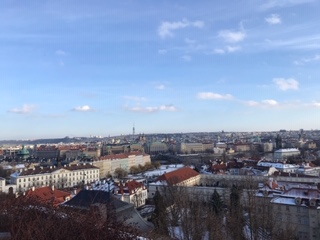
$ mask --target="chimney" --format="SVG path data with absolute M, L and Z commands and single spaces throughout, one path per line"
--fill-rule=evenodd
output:
M 55 188 L 53 184 L 51 187 L 52 192 L 53 191 L 54 191 Z
M 35 186 L 32 186 L 31 190 L 34 191 L 35 191 Z

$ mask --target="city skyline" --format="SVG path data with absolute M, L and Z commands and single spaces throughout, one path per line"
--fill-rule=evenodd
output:
M 320 129 L 318 114 L 320 107 L 320 87 L 318 81 L 320 61 L 320 23 L 318 15 L 320 4 L 319 0 L 290 0 L 276 1 L 272 0 L 220 1 L 205 1 L 201 3 L 192 1 L 141 1 L 137 2 L 127 1 L 116 2 L 104 1 L 31 1 L 25 2 L 4 0 L 0 7 L 0 68 L 2 85 L 0 91 L 2 101 L 0 112 L 2 127 L 0 139 L 27 139 L 88 136 L 92 135 L 111 136 L 131 134 L 134 125 L 136 133 L 208 132 L 229 131 L 246 132 L 308 129 Z

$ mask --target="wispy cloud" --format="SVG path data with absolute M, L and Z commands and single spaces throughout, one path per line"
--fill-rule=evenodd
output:
M 252 107 L 278 107 L 279 105 L 279 104 L 276 100 L 272 99 L 264 99 L 266 100 L 258 101 L 245 101 L 244 103 L 249 106 Z
M 73 109 L 73 111 L 85 112 L 89 112 L 94 110 L 88 105 L 84 105 L 82 106 L 78 106 Z
M 225 54 L 225 50 L 221 48 L 216 48 L 215 50 L 214 48 L 214 53 L 219 54 Z
M 239 31 L 223 30 L 218 33 L 218 36 L 224 40 L 224 41 L 233 43 L 237 42 L 241 42 L 242 41 L 246 38 L 246 34 L 243 30 Z
M 28 104 L 24 104 L 21 108 L 14 108 L 7 111 L 11 113 L 22 114 L 28 114 L 32 113 L 35 108 L 35 106 L 33 105 Z
M 56 50 L 55 54 L 59 56 L 65 56 L 66 54 L 66 52 L 62 50 Z
M 192 58 L 190 55 L 184 55 L 181 57 L 184 61 L 189 62 L 193 59 Z
M 303 58 L 300 60 L 298 60 L 294 61 L 294 64 L 297 65 L 303 65 L 307 63 L 313 62 L 320 61 L 320 55 L 318 54 L 312 57 L 307 58 Z
M 147 99 L 145 97 L 133 96 L 124 96 L 125 99 L 133 101 L 141 102 L 142 101 L 146 101 Z
M 274 48 L 285 49 L 285 48 L 289 49 L 293 49 L 306 50 L 320 49 L 320 34 L 316 34 L 314 35 L 310 35 L 299 37 L 292 38 L 288 39 L 273 40 L 267 39 L 266 38 L 265 43 L 269 45 L 269 47 Z
M 233 99 L 233 96 L 230 94 L 226 94 L 224 95 L 216 93 L 210 92 L 200 92 L 197 94 L 197 98 L 203 100 L 229 100 Z
M 260 6 L 260 10 L 267 10 L 278 7 L 288 7 L 296 5 L 304 4 L 314 2 L 314 0 L 267 0 Z
M 156 85 L 155 88 L 158 90 L 163 90 L 167 87 L 163 84 L 158 84 L 160 85 Z
M 233 53 L 241 50 L 241 47 L 239 46 L 227 46 L 223 48 L 218 48 L 214 49 L 214 53 L 216 54 L 220 54 Z
M 159 54 L 163 54 L 162 55 L 167 53 L 167 50 L 165 49 L 159 49 L 158 52 Z
M 281 24 L 282 22 L 281 17 L 279 15 L 275 14 L 271 14 L 269 17 L 265 18 L 265 20 L 268 24 L 272 25 Z
M 126 107 L 126 110 L 134 112 L 149 113 L 153 113 L 161 111 L 166 111 L 173 112 L 177 111 L 177 108 L 173 105 L 169 104 L 171 105 L 166 105 L 156 106 L 150 107 L 152 106 L 146 107 L 139 106 L 133 107 Z
M 174 35 L 174 33 L 172 33 L 176 30 L 185 28 L 189 27 L 202 28 L 204 27 L 204 22 L 202 21 L 189 21 L 186 19 L 181 20 L 183 21 L 170 22 L 166 21 L 161 23 L 161 24 L 158 29 L 158 33 L 161 38 L 173 37 Z
M 299 88 L 299 82 L 296 80 L 292 78 L 284 79 L 286 78 L 274 78 L 273 81 L 279 89 L 283 91 L 292 90 L 298 90 Z
M 318 102 L 314 101 L 312 104 L 312 106 L 316 107 L 320 107 L 320 102 Z
M 263 104 L 266 106 L 278 106 L 279 103 L 275 100 L 271 99 L 265 99 L 267 100 L 263 100 L 262 103 Z

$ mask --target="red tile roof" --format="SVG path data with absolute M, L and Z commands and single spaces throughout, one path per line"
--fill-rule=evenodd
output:
M 143 183 L 138 182 L 134 180 L 130 181 L 129 181 L 124 184 L 120 183 L 119 182 L 118 186 L 120 190 L 120 193 L 127 193 L 131 194 L 135 193 L 137 189 L 143 188 L 145 187 Z
M 56 206 L 62 203 L 66 200 L 67 197 L 71 198 L 71 193 L 55 189 L 51 187 L 41 187 L 43 188 L 38 188 L 33 190 L 29 190 L 26 194 L 26 197 L 35 198 L 40 201 L 42 202 L 51 203 Z
M 159 181 L 164 181 L 168 183 L 169 184 L 178 184 L 186 180 L 199 175 L 199 173 L 189 167 L 185 167 L 168 173 L 166 173 L 157 178 L 156 182 Z

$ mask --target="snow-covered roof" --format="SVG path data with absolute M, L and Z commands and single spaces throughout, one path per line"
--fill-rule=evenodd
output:
M 295 198 L 288 198 L 282 197 L 278 197 L 271 200 L 272 203 L 283 204 L 292 205 L 296 205 Z
M 277 153 L 291 153 L 292 151 L 292 153 L 296 152 L 300 152 L 299 149 L 295 148 L 288 148 L 286 149 L 279 149 L 274 152 Z

